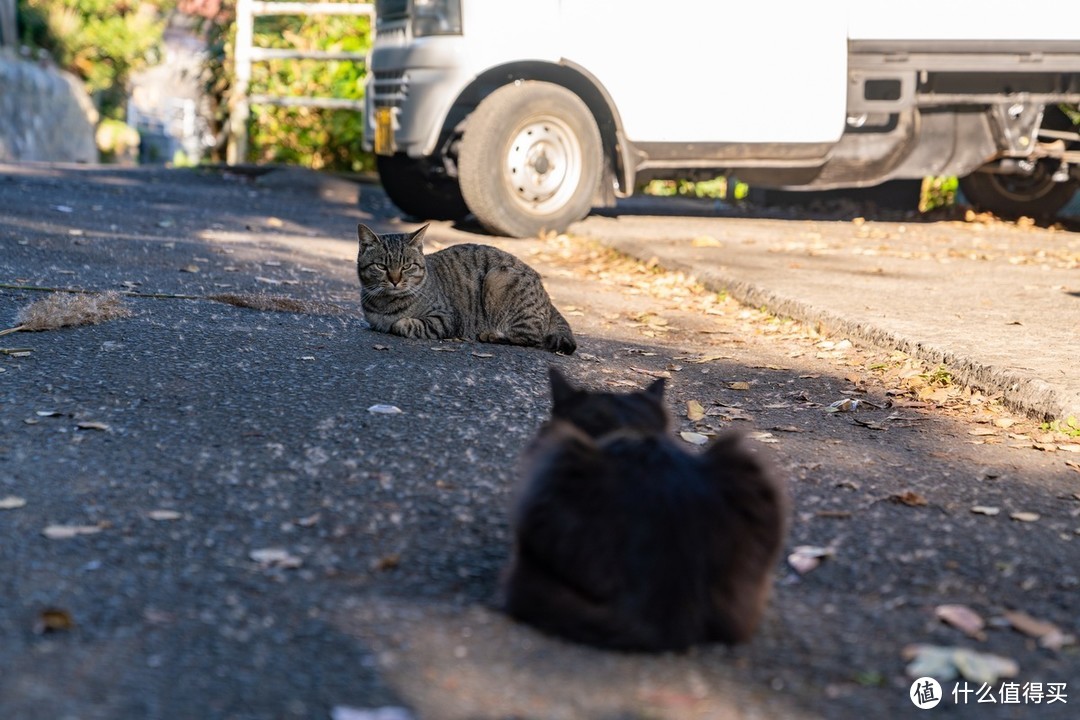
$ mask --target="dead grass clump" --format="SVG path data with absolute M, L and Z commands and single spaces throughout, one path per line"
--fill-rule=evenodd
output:
M 239 307 L 247 308 L 261 311 L 284 312 L 318 315 L 339 315 L 344 313 L 344 309 L 332 303 L 299 299 L 287 296 L 261 293 L 223 293 L 209 296 L 209 299 Z
M 0 335 L 21 331 L 42 331 L 70 327 L 98 324 L 114 319 L 129 317 L 133 314 L 118 292 L 111 291 L 97 294 L 80 294 L 56 293 L 34 302 L 20 310 L 16 317 L 17 326 L 1 331 Z

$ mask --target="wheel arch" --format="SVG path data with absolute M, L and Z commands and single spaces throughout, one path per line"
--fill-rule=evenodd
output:
M 604 157 L 603 181 L 596 200 L 597 205 L 612 206 L 617 196 L 624 197 L 632 193 L 635 170 L 623 132 L 621 119 L 611 97 L 599 82 L 583 69 L 569 62 L 555 63 L 536 61 L 523 61 L 491 68 L 478 76 L 462 90 L 446 117 L 437 146 L 453 159 L 455 154 L 454 144 L 464 128 L 469 115 L 483 99 L 499 88 L 519 81 L 541 81 L 559 85 L 576 94 L 586 105 L 594 118 L 600 133 Z M 451 162 L 448 171 L 456 173 L 455 163 Z

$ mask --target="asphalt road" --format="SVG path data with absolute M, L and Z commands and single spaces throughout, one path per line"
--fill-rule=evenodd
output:
M 516 252 L 540 270 L 579 338 L 579 354 L 562 358 L 537 350 L 465 343 L 412 341 L 374 333 L 361 321 L 353 263 L 358 220 L 382 229 L 403 226 L 379 189 L 287 170 L 255 178 L 218 172 L 4 166 L 0 173 L 0 326 L 13 326 L 18 311 L 55 288 L 126 291 L 131 316 L 97 325 L 3 336 L 0 363 L 0 639 L 0 718 L 348 718 L 347 710 L 402 707 L 418 718 L 839 718 L 915 716 L 904 649 L 913 644 L 960 647 L 1013 660 L 1017 688 L 1063 684 L 1067 702 L 954 703 L 955 680 L 945 683 L 944 713 L 953 718 L 1069 718 L 1080 700 L 1080 653 L 1067 638 L 1057 650 L 1010 626 L 1007 613 L 1018 609 L 1071 635 L 1080 631 L 1078 445 L 980 392 L 972 392 L 908 358 L 717 296 L 686 278 L 618 257 L 577 236 L 528 241 L 487 238 L 469 227 L 432 226 L 434 244 L 487 241 Z M 711 433 L 735 427 L 751 435 L 789 484 L 794 510 L 785 556 L 806 545 L 829 550 L 819 568 L 800 573 L 784 561 L 765 623 L 750 645 L 652 657 L 605 653 L 552 640 L 510 622 L 493 609 L 499 572 L 507 552 L 506 506 L 517 454 L 548 411 L 546 372 L 552 362 L 581 384 L 612 388 L 646 385 L 656 374 L 668 374 L 675 429 Z M 274 293 L 307 302 L 288 312 L 259 311 L 208 299 L 224 293 Z M 965 605 L 988 622 L 973 638 L 936 617 L 941 605 Z M 635 232 L 677 241 L 681 218 L 626 217 Z M 616 243 L 618 219 L 588 220 L 574 233 Z M 847 398 L 862 402 L 859 412 L 828 412 L 830 403 Z M 809 226 L 789 219 L 778 230 L 799 237 Z M 685 413 L 691 399 L 709 413 L 695 422 Z M 369 412 L 379 404 L 397 406 L 398 415 Z M 969 229 L 932 226 L 946 236 Z

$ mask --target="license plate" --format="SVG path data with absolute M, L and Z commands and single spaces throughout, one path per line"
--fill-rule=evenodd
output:
M 395 148 L 393 126 L 393 117 L 392 108 L 388 107 L 379 107 L 375 109 L 375 128 L 374 149 L 376 154 L 381 155 L 393 155 Z

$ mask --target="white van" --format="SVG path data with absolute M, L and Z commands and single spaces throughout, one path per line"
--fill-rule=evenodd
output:
M 947 2 L 932 0 L 882 3 L 847 0 L 726 2 L 691 0 L 666 4 L 641 0 L 376 0 L 376 34 L 370 58 L 367 92 L 367 141 L 390 199 L 405 213 L 427 219 L 458 219 L 471 212 L 492 233 L 521 237 L 564 228 L 598 206 L 610 206 L 654 178 L 710 178 L 729 173 L 758 188 L 819 189 L 868 186 L 894 179 L 957 174 L 970 201 L 1003 214 L 1051 215 L 1067 203 L 1080 183 L 1080 138 L 1070 104 L 1080 103 L 1080 2 L 1074 0 Z

